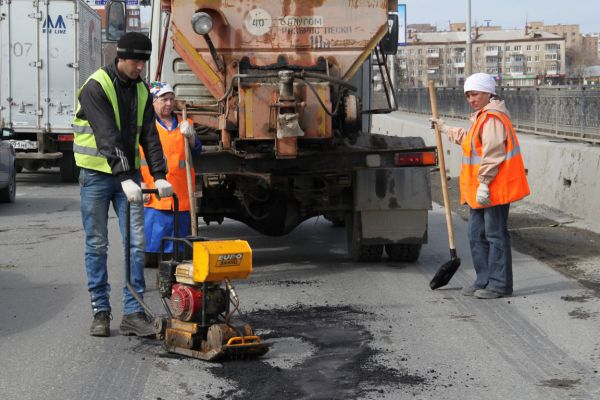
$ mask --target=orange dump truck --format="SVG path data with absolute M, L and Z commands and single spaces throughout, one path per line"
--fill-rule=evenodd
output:
M 372 53 L 389 30 L 388 15 L 398 4 L 379 0 L 236 1 L 164 0 L 155 5 L 152 20 L 152 37 L 155 51 L 150 66 L 152 79 L 160 70 L 161 79 L 172 84 L 178 100 L 185 103 L 188 117 L 193 119 L 204 145 L 203 154 L 194 161 L 197 177 L 197 212 L 206 222 L 236 219 L 267 235 L 284 235 L 309 218 L 322 215 L 335 224 L 347 227 L 349 253 L 356 260 L 378 261 L 385 252 L 392 261 L 413 261 L 418 258 L 421 246 L 427 239 L 428 212 L 431 208 L 429 167 L 437 164 L 435 149 L 426 147 L 421 139 L 369 134 L 371 111 Z

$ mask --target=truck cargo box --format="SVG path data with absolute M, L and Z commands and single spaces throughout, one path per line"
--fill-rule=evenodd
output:
M 0 128 L 14 132 L 13 143 L 23 167 L 34 169 L 59 163 L 64 151 L 66 157 L 72 158 L 72 120 L 76 105 L 76 92 L 90 74 L 101 66 L 101 17 L 83 1 L 71 0 L 49 0 L 45 2 L 25 0 L 0 1 L 0 101 Z

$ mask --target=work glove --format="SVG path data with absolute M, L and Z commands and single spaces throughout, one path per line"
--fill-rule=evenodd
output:
M 441 133 L 447 134 L 448 130 L 448 128 L 443 119 L 439 118 L 430 118 L 430 120 L 432 124 L 432 129 L 436 128 L 435 127 L 435 125 L 437 125 Z
M 195 132 L 193 126 L 187 121 L 182 121 L 180 125 L 180 130 L 181 134 L 189 140 L 190 139 L 194 136 Z
M 140 187 L 131 179 L 127 179 L 121 183 L 122 189 L 126 197 L 129 202 L 142 202 L 142 192 Z
M 479 187 L 478 187 L 476 195 L 476 199 L 477 203 L 483 206 L 487 206 L 491 203 L 489 195 L 489 189 L 488 185 L 484 183 L 480 183 Z
M 151 198 L 151 194 L 147 193 L 144 193 L 143 196 L 143 201 L 145 204 L 149 203 Z M 147 189 L 150 187 L 144 182 L 141 183 L 141 188 L 143 189 Z
M 167 181 L 164 179 L 159 179 L 155 181 L 155 188 L 156 190 L 157 188 L 159 197 L 168 197 L 172 195 L 173 193 L 173 188 L 171 184 Z

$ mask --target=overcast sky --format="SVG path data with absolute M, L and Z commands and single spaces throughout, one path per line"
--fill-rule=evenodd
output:
M 501 25 L 504 29 L 523 28 L 526 20 L 531 21 L 543 21 L 547 24 L 579 24 L 581 33 L 600 32 L 600 0 L 573 0 L 569 1 L 545 0 L 501 0 L 497 1 L 483 0 L 471 0 L 471 8 L 472 22 L 476 22 L 481 25 L 485 24 L 485 20 L 490 19 L 492 25 Z M 467 0 L 398 0 L 402 4 L 406 4 L 407 12 L 407 24 L 420 23 L 429 23 L 437 26 L 439 30 L 448 29 L 448 21 L 457 22 L 466 22 Z

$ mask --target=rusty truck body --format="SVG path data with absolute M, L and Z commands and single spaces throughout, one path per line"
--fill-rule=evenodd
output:
M 152 37 L 155 51 L 151 60 L 151 78 L 158 77 L 172 84 L 178 100 L 185 104 L 188 117 L 193 119 L 204 144 L 203 154 L 194 161 L 197 177 L 197 213 L 208 223 L 229 218 L 240 221 L 266 235 L 285 235 L 308 218 L 322 216 L 347 229 L 349 254 L 356 260 L 380 260 L 385 252 L 391 261 L 413 261 L 418 258 L 421 245 L 427 241 L 428 212 L 431 208 L 429 168 L 437 163 L 437 153 L 419 138 L 403 138 L 370 134 L 372 70 L 371 55 L 389 29 L 388 14 L 397 4 L 383 0 L 240 1 L 164 0 L 155 5 L 152 20 Z

